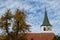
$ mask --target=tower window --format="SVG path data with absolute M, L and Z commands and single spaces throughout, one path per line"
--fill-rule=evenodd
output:
M 46 31 L 46 28 L 44 26 L 44 31 Z

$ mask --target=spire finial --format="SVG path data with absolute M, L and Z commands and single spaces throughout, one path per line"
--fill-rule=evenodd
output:
M 47 14 L 46 7 L 45 8 L 45 14 Z

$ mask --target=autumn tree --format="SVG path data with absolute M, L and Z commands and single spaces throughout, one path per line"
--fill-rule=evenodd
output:
M 11 10 L 7 10 L 7 12 L 1 17 L 0 22 L 0 28 L 3 28 L 1 29 L 6 30 L 7 36 L 9 33 L 9 27 L 11 23 L 8 21 L 11 21 L 12 15 L 10 11 Z
M 15 15 L 12 15 L 11 13 L 10 10 L 7 10 L 7 12 L 5 12 L 5 14 L 0 18 L 0 28 L 6 31 L 7 34 L 7 36 L 6 36 L 8 39 L 5 40 L 28 40 L 26 39 L 26 34 L 25 34 L 26 32 L 30 32 L 29 28 L 30 28 L 30 25 L 29 25 L 26 23 L 26 14 L 23 11 L 20 11 L 19 9 L 16 10 Z M 13 25 L 12 25 L 12 29 L 13 29 L 12 32 L 9 32 L 9 28 L 11 24 L 11 22 L 10 22 L 11 20 L 15 23 L 12 23 Z M 15 20 L 12 20 L 12 18 Z M 9 39 L 10 38 L 10 39 Z
M 30 24 L 29 26 L 26 22 L 26 14 L 22 11 L 21 11 L 18 9 L 17 9 L 14 16 L 14 22 L 13 29 L 16 33 L 17 36 L 20 32 L 20 34 L 23 33 L 23 34 L 28 31 L 31 31 L 29 30 Z

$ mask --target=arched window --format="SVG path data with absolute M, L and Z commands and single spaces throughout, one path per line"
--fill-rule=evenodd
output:
M 46 31 L 46 28 L 44 26 L 44 31 Z
M 30 39 L 33 40 L 33 38 Z

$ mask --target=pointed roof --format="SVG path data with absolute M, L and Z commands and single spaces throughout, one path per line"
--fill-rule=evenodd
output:
M 45 14 L 43 24 L 40 26 L 52 26 L 49 21 L 47 14 L 46 7 L 45 9 Z

